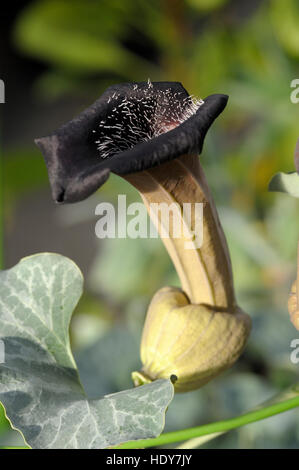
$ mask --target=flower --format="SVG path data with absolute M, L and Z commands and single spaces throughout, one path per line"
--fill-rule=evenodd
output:
M 137 386 L 159 378 L 167 378 L 176 377 L 174 387 L 176 392 L 186 392 L 199 388 L 230 367 L 240 355 L 245 347 L 250 329 L 250 317 L 238 308 L 233 311 L 219 311 L 218 309 L 201 304 L 192 304 L 180 288 L 161 288 L 154 296 L 149 306 L 143 331 L 140 350 L 142 365 L 141 371 L 131 373 L 133 381 Z
M 43 153 L 47 167 L 54 200 L 59 203 L 72 203 L 85 199 L 95 191 L 108 179 L 110 172 L 123 175 L 141 171 L 166 162 L 184 154 L 192 154 L 201 152 L 205 136 L 211 124 L 226 106 L 228 96 L 217 94 L 209 96 L 204 101 L 193 99 L 179 82 L 149 82 L 125 83 L 109 87 L 97 101 L 76 117 L 48 136 L 40 138 L 35 141 Z
M 170 206 L 175 202 L 179 209 L 182 224 L 188 224 L 189 234 L 196 233 L 197 216 L 194 212 L 190 220 L 184 216 L 184 203 L 203 203 L 202 243 L 200 247 L 192 238 L 189 244 L 193 244 L 190 250 L 185 248 L 186 237 L 161 236 L 175 267 L 181 282 L 182 289 L 168 287 L 160 289 L 154 296 L 148 309 L 142 335 L 140 351 L 142 366 L 141 370 L 132 373 L 132 378 L 135 385 L 140 385 L 161 378 L 170 378 L 175 376 L 174 386 L 175 392 L 187 392 L 201 387 L 227 369 L 238 359 L 245 347 L 251 330 L 251 319 L 237 304 L 235 296 L 229 251 L 213 199 L 197 155 L 183 155 L 173 160 L 148 170 L 125 176 L 126 179 L 138 189 L 150 215 L 152 205 L 157 203 Z M 160 214 L 160 219 L 153 218 L 159 232 L 163 233 L 164 214 Z
M 191 98 L 180 83 L 161 82 L 153 83 L 149 82 L 116 85 L 108 88 L 101 98 L 77 117 L 63 126 L 51 135 L 36 141 L 45 156 L 54 199 L 58 202 L 75 202 L 86 198 L 103 184 L 112 172 L 121 175 L 137 188 L 150 214 L 151 204 L 177 205 L 180 221 L 187 229 L 188 234 L 194 235 L 198 216 L 193 214 L 187 222 L 184 213 L 184 203 L 203 203 L 203 243 L 199 247 L 191 236 L 190 249 L 185 248 L 186 235 L 162 238 L 181 280 L 182 289 L 172 288 L 161 289 L 154 297 L 148 309 L 141 342 L 142 370 L 131 375 L 136 386 L 159 378 L 176 377 L 175 390 L 184 392 L 200 387 L 232 365 L 244 348 L 251 329 L 250 317 L 238 307 L 235 297 L 229 252 L 214 202 L 198 158 L 206 134 L 211 124 L 225 107 L 228 99 L 226 95 L 211 95 L 203 101 Z M 161 214 L 154 220 L 160 233 L 164 220 Z

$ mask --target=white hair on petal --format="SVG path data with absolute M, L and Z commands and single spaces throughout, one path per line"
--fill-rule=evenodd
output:
M 136 84 L 132 85 L 135 94 L 120 98 L 119 94 L 115 93 L 107 100 L 111 107 L 111 111 L 107 114 L 106 119 L 101 120 L 97 129 L 92 131 L 99 136 L 95 142 L 101 158 L 106 158 L 133 147 L 140 142 L 144 142 L 167 132 L 175 128 L 194 115 L 203 103 L 203 100 L 190 96 L 182 98 L 180 93 L 174 92 L 170 89 L 162 90 L 155 90 L 152 82 L 148 79 L 146 88 L 141 88 Z

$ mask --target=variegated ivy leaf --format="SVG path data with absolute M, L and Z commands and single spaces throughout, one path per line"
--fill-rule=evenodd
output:
M 173 386 L 169 380 L 159 380 L 151 384 L 109 395 L 97 400 L 88 399 L 80 382 L 76 365 L 71 352 L 68 329 L 73 310 L 81 296 L 83 281 L 82 274 L 74 263 L 63 256 L 45 253 L 26 258 L 14 267 L 0 273 L 0 339 L 4 354 L 0 366 L 0 400 L 13 427 L 22 433 L 26 442 L 33 448 L 104 448 L 129 440 L 153 437 L 159 435 L 163 431 L 165 411 L 173 396 Z

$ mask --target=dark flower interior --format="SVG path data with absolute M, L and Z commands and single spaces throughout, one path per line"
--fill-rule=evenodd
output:
M 47 167 L 54 200 L 60 203 L 71 203 L 85 199 L 100 187 L 107 179 L 111 172 L 122 175 L 144 170 L 156 166 L 185 154 L 201 153 L 205 136 L 212 123 L 226 106 L 228 96 L 219 94 L 211 95 L 202 101 L 193 99 L 179 82 L 142 82 L 140 83 L 124 83 L 109 87 L 98 100 L 73 119 L 48 136 L 40 138 L 35 141 L 43 153 Z
M 131 93 L 121 97 L 116 91 L 108 98 L 107 103 L 109 110 L 104 119 L 101 120 L 97 128 L 92 131 L 96 138 L 95 142 L 101 158 L 107 158 L 131 148 L 141 142 L 147 141 L 173 129 L 195 114 L 198 109 L 204 102 L 187 95 L 185 90 L 178 91 L 171 88 L 162 89 L 155 87 L 149 80 L 146 87 L 135 84 Z

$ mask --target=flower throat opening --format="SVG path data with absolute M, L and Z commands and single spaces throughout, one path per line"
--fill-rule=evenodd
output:
M 135 84 L 132 91 L 126 96 L 120 96 L 116 92 L 108 99 L 109 109 L 105 118 L 101 120 L 97 128 L 92 131 L 96 138 L 95 142 L 101 158 L 105 159 L 135 146 L 136 144 L 147 141 L 171 130 L 178 126 L 193 115 L 204 102 L 191 96 L 187 96 L 182 93 L 175 92 L 169 88 L 164 90 L 155 88 L 153 84 L 149 80 L 146 87 Z

